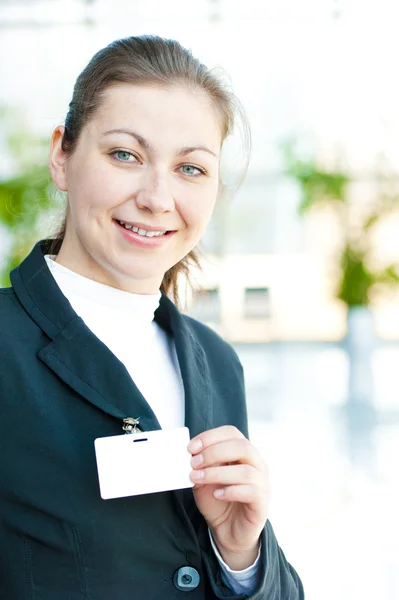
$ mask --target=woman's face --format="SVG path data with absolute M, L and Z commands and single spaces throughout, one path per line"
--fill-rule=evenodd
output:
M 108 89 L 99 108 L 83 129 L 74 153 L 68 158 L 61 148 L 63 128 L 57 128 L 53 135 L 50 159 L 50 168 L 56 185 L 68 193 L 68 210 L 66 235 L 57 259 L 61 264 L 83 275 L 106 284 L 136 293 L 151 294 L 158 290 L 165 272 L 183 258 L 198 242 L 211 216 L 218 193 L 221 128 L 218 116 L 208 97 L 202 91 L 191 91 L 184 87 L 161 88 L 119 84 Z

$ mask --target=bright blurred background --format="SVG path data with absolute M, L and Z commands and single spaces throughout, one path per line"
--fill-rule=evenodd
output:
M 176 38 L 209 66 L 224 68 L 247 112 L 252 129 L 253 151 L 247 179 L 234 198 L 219 206 L 203 243 L 203 271 L 195 276 L 200 289 L 186 296 L 186 311 L 209 324 L 234 344 L 246 371 L 251 438 L 269 460 L 274 493 L 270 516 L 284 551 L 303 579 L 307 600 L 391 600 L 399 597 L 399 486 L 396 463 L 399 456 L 399 406 L 395 372 L 399 364 L 399 89 L 397 74 L 399 7 L 391 0 L 198 0 L 194 3 L 156 0 L 0 0 L 0 260 L 4 285 L 8 285 L 7 272 L 25 256 L 35 241 L 56 230 L 64 202 L 49 186 L 46 165 L 48 142 L 52 129 L 64 120 L 76 77 L 96 51 L 116 38 L 147 33 Z

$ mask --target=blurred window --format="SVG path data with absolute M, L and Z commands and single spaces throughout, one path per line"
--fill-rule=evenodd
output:
M 193 305 L 190 310 L 190 314 L 201 321 L 216 323 L 220 323 L 221 316 L 220 313 L 220 296 L 218 287 L 211 289 L 206 289 L 200 290 L 195 293 Z
M 265 287 L 253 287 L 249 288 L 245 288 L 245 302 L 244 306 L 245 314 L 245 318 L 252 319 L 262 319 L 270 317 L 270 305 L 269 288 Z

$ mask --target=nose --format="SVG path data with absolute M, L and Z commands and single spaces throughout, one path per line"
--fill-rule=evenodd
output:
M 136 204 L 140 209 L 149 211 L 154 214 L 159 214 L 173 211 L 175 205 L 174 198 L 167 175 L 158 173 L 150 169 L 143 177 L 139 190 L 136 195 Z

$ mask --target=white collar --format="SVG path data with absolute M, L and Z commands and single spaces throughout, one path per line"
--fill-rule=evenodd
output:
M 69 269 L 55 261 L 55 256 L 51 255 L 45 255 L 45 259 L 48 266 L 56 281 L 64 295 L 68 298 L 74 296 L 97 305 L 101 304 L 109 308 L 122 312 L 127 313 L 136 320 L 142 323 L 149 323 L 153 320 L 155 311 L 158 308 L 161 296 L 161 292 L 154 294 L 145 295 L 132 293 L 97 282 L 81 275 Z

